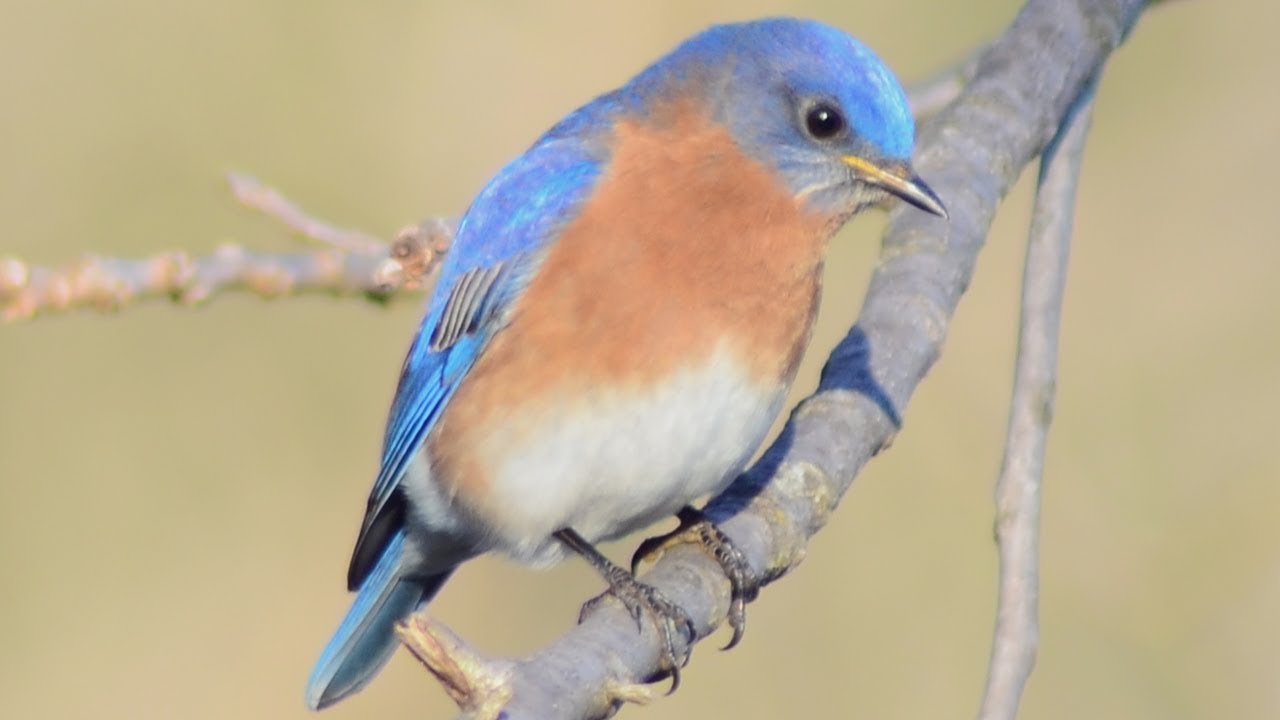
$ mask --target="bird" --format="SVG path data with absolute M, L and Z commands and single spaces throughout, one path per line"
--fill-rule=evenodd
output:
M 625 83 L 568 114 L 487 182 L 463 215 L 402 368 L 385 430 L 381 460 L 349 566 L 348 587 L 357 596 L 309 677 L 304 699 L 313 710 L 328 706 L 364 688 L 394 652 L 396 624 L 428 603 L 461 563 L 494 552 L 542 568 L 575 553 L 588 559 L 634 616 L 691 633 L 683 611 L 599 553 L 594 543 L 626 536 L 670 516 L 703 523 L 692 503 L 721 491 L 747 466 L 779 413 L 811 334 L 820 298 L 822 265 L 828 238 L 858 211 L 896 198 L 945 220 L 945 204 L 913 170 L 914 124 L 904 92 L 894 75 L 870 49 L 842 30 L 815 20 L 773 17 L 711 26 L 689 38 Z M 679 669 L 667 635 L 667 657 L 674 683 Z M 728 542 L 712 525 L 709 544 Z

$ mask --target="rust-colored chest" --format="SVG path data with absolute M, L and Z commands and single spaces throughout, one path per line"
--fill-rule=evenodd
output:
M 822 257 L 829 231 L 826 219 L 806 213 L 768 168 L 741 153 L 723 128 L 679 117 L 659 128 L 625 123 L 617 127 L 613 160 L 589 202 L 550 247 L 536 275 L 509 311 L 509 324 L 494 337 L 456 391 L 431 437 L 433 454 L 444 466 L 467 455 L 483 428 L 555 396 L 555 403 L 565 403 L 566 394 L 587 400 L 600 388 L 643 390 L 721 350 L 729 350 L 749 378 L 767 388 L 789 385 L 809 337 L 820 291 Z
M 827 236 L 825 219 L 805 213 L 768 168 L 745 156 L 721 127 L 679 119 L 660 129 L 622 123 L 618 129 L 614 159 L 590 202 L 554 243 L 536 277 L 511 311 L 511 325 L 497 337 L 473 372 L 510 363 L 522 365 L 540 386 L 562 375 L 603 382 L 642 383 L 659 379 L 687 357 L 705 357 L 723 340 L 739 346 L 756 375 L 783 378 L 806 343 L 819 292 L 821 262 Z

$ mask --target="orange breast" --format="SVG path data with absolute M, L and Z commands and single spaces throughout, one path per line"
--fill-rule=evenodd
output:
M 552 393 L 558 403 L 577 395 L 588 405 L 594 388 L 607 384 L 638 388 L 661 382 L 690 359 L 704 360 L 723 342 L 733 347 L 751 378 L 788 385 L 809 337 L 820 289 L 821 260 L 829 232 L 827 219 L 805 212 L 768 168 L 742 153 L 723 127 L 709 123 L 696 107 L 678 107 L 645 123 L 623 121 L 616 130 L 613 158 L 591 200 L 554 243 L 535 277 L 510 311 L 510 324 L 495 336 L 458 388 L 428 440 L 437 481 L 450 485 L 459 496 L 483 495 L 486 462 L 475 456 L 486 426 L 546 401 Z

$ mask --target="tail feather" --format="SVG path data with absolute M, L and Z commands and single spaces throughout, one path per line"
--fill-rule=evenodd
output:
M 307 683 L 305 700 L 312 710 L 322 709 L 356 692 L 369 682 L 390 658 L 398 643 L 394 631 L 395 625 L 431 599 L 451 573 L 424 578 L 407 579 L 401 575 L 404 546 L 404 530 L 399 530 L 388 542 L 377 563 L 361 585 L 354 603 L 320 656 Z

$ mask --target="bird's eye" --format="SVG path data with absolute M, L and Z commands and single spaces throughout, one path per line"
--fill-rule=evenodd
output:
M 841 134 L 846 129 L 846 122 L 842 113 L 830 104 L 820 103 L 809 109 L 805 117 L 805 125 L 808 132 L 813 138 L 820 140 L 828 140 Z

